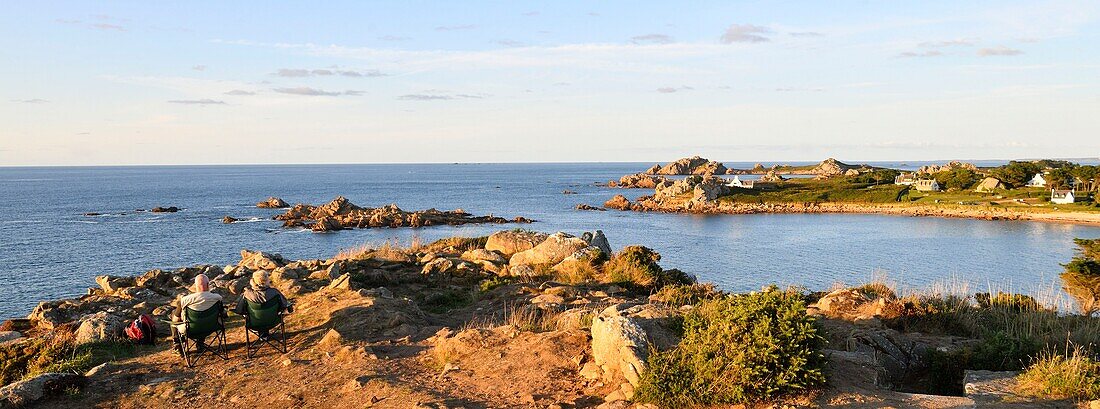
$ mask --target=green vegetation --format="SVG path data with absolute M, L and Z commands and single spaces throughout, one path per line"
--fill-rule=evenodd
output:
M 931 175 L 943 189 L 951 191 L 962 190 L 967 190 L 971 188 L 982 179 L 980 175 L 968 169 L 955 169 L 948 171 L 942 171 Z
M 703 301 L 684 316 L 682 341 L 675 349 L 650 354 L 648 366 L 635 393 L 635 401 L 658 404 L 663 407 L 683 407 L 727 403 L 747 403 L 774 400 L 810 391 L 824 384 L 822 347 L 824 339 L 819 335 L 812 317 L 806 316 L 803 295 L 794 291 L 783 291 L 773 286 L 761 292 L 737 295 Z
M 657 263 L 661 258 L 660 254 L 646 247 L 640 246 L 627 246 L 617 253 L 604 265 L 604 269 L 607 281 L 613 283 L 626 283 L 646 287 L 660 287 L 673 284 L 689 284 L 694 281 L 680 270 L 663 270 Z
M 0 346 L 0 386 L 48 372 L 59 372 L 82 373 L 104 362 L 131 357 L 137 353 L 138 348 L 127 342 L 115 342 L 107 341 L 76 345 L 74 336 L 71 331 L 59 330 L 44 336 L 32 338 L 20 343 Z
M 1012 161 L 1007 164 L 993 169 L 991 172 L 992 176 L 996 178 L 1009 187 L 1019 187 L 1024 185 L 1043 169 L 1039 164 L 1031 162 Z
M 1077 348 L 1064 354 L 1047 353 L 1037 359 L 1019 378 L 1018 391 L 1026 395 L 1049 399 L 1070 399 L 1081 400 L 1100 399 L 1100 363 L 1083 349 Z
M 720 201 L 739 203 L 811 203 L 834 202 L 869 203 L 895 203 L 900 201 L 909 193 L 909 187 L 894 185 L 892 177 L 889 182 L 878 184 L 874 182 L 858 181 L 862 176 L 852 178 L 836 178 L 823 180 L 805 179 L 792 179 L 777 183 L 777 190 L 747 189 L 737 189 L 734 194 L 720 198 Z
M 1075 239 L 1080 254 L 1076 256 L 1068 263 L 1064 265 L 1065 271 L 1060 275 L 1065 291 L 1074 298 L 1083 314 L 1090 315 L 1100 309 L 1100 239 Z
M 433 313 L 440 314 L 456 309 L 465 307 L 476 301 L 476 294 L 472 293 L 469 289 L 455 288 L 446 288 L 438 291 L 431 291 L 423 292 L 419 295 L 420 307 L 426 311 Z
M 652 295 L 649 299 L 674 307 L 679 307 L 687 305 L 695 305 L 703 301 L 717 298 L 723 295 L 712 283 L 700 284 L 695 284 L 681 284 L 665 286 Z

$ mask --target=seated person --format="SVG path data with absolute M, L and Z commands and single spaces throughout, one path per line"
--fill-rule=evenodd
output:
M 194 277 L 194 283 L 191 289 L 192 293 L 185 295 L 179 297 L 179 305 L 174 311 L 171 317 L 173 321 L 181 323 L 171 326 L 174 349 L 178 352 L 182 352 L 178 337 L 185 329 L 185 324 L 182 323 L 186 320 L 185 310 L 189 308 L 195 311 L 204 311 L 212 307 L 217 303 L 223 300 L 221 295 L 211 292 L 209 279 L 205 274 L 200 274 Z
M 248 313 L 247 303 L 261 304 L 274 299 L 278 300 L 280 314 L 281 312 L 293 312 L 293 306 L 279 290 L 271 287 L 271 283 L 269 275 L 267 271 L 261 270 L 253 273 L 249 286 L 244 292 L 242 296 L 243 300 L 239 301 L 233 311 L 239 315 L 244 315 Z M 267 330 L 261 330 L 259 334 L 261 338 L 267 338 Z

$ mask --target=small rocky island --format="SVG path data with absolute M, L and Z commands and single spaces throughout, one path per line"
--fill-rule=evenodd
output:
M 357 206 L 344 197 L 340 196 L 325 205 L 296 204 L 274 219 L 284 221 L 283 227 L 308 228 L 316 232 L 328 232 L 356 228 L 403 227 L 421 227 L 437 225 L 460 225 L 474 223 L 492 223 L 496 224 L 515 223 L 531 223 L 529 219 L 522 217 L 507 219 L 490 215 L 484 216 L 474 216 L 460 209 L 445 211 L 434 209 L 407 212 L 392 204 L 376 208 Z M 260 204 L 281 204 L 281 199 L 271 198 Z

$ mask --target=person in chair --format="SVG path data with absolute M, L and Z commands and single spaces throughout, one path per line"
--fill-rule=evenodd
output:
M 262 304 L 271 300 L 278 300 L 279 308 L 279 313 L 286 312 L 288 313 L 293 311 L 293 306 L 281 292 L 277 289 L 272 287 L 270 277 L 267 271 L 261 270 L 253 273 L 249 286 L 244 292 L 242 296 L 243 300 L 239 301 L 234 310 L 235 313 L 242 316 L 248 313 L 248 303 L 258 304 Z M 263 339 L 267 337 L 267 330 L 261 330 L 259 336 Z
M 210 291 L 210 285 L 209 278 L 203 274 L 195 276 L 193 285 L 191 289 L 192 293 L 185 295 L 179 297 L 178 302 L 179 306 L 175 309 L 171 318 L 179 324 L 171 326 L 173 344 L 174 348 L 178 353 L 182 353 L 179 335 L 184 332 L 185 328 L 186 315 L 185 310 L 190 309 L 196 311 L 205 311 L 222 301 L 222 296 Z

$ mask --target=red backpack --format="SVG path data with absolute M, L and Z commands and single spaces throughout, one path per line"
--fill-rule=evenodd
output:
M 134 344 L 144 344 L 151 345 L 155 343 L 156 335 L 156 328 L 154 319 L 146 314 L 142 314 L 129 325 L 125 330 L 126 335 Z

